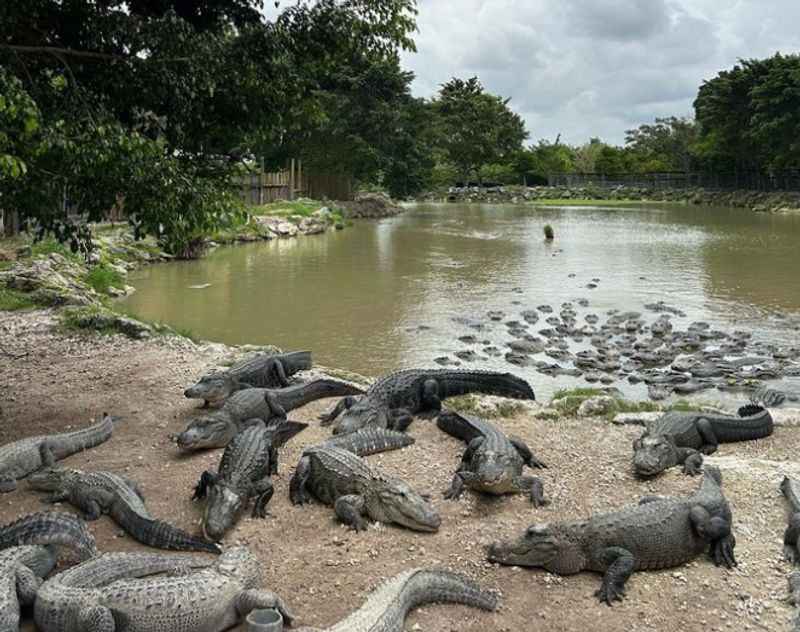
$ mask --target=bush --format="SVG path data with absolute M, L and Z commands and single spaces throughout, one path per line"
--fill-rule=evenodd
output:
M 544 226 L 544 235 L 546 240 L 551 242 L 554 238 L 554 231 L 551 225 L 548 224 Z
M 100 263 L 89 270 L 86 276 L 86 282 L 97 292 L 101 294 L 106 294 L 110 287 L 120 287 L 124 284 L 124 280 L 121 274 L 109 265 L 104 263 Z

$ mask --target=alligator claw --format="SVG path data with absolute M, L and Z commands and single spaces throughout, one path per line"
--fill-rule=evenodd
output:
M 788 545 L 788 544 L 784 546 L 784 557 L 790 564 L 794 564 L 798 563 L 798 551 L 796 545 Z
M 443 497 L 448 500 L 458 500 L 462 494 L 462 490 L 449 489 L 444 492 Z
M 604 582 L 602 586 L 595 594 L 595 595 L 600 601 L 605 603 L 609 606 L 612 606 L 614 601 L 622 601 L 625 594 L 625 590 L 623 586 L 617 586 L 610 582 Z
M 716 566 L 724 566 L 729 569 L 738 565 L 735 559 L 734 552 L 735 540 L 732 534 L 713 543 L 711 552 L 713 560 Z

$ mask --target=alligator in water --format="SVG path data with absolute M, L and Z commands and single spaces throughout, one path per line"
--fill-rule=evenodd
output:
M 286 413 L 316 400 L 324 398 L 347 396 L 363 393 L 358 387 L 341 381 L 330 379 L 319 379 L 307 383 L 278 389 L 255 388 L 238 391 L 228 398 L 221 409 L 199 418 L 190 421 L 186 429 L 177 436 L 177 443 L 180 449 L 188 451 L 225 447 L 234 436 L 241 430 L 243 423 L 252 419 L 260 419 L 267 423 L 275 420 L 286 419 Z
M 334 409 L 320 417 L 324 426 L 335 422 L 334 434 L 343 434 L 356 431 L 367 426 L 374 426 L 404 431 L 417 413 L 440 412 L 444 398 L 476 392 L 519 399 L 535 399 L 534 392 L 527 382 L 511 374 L 484 371 L 430 370 L 409 369 L 395 372 L 377 380 L 361 398 L 348 397 L 340 401 Z
M 280 354 L 262 354 L 244 361 L 225 371 L 215 372 L 203 377 L 194 385 L 185 390 L 185 397 L 192 399 L 204 399 L 204 407 L 221 403 L 235 392 L 247 388 L 276 388 L 289 386 L 289 378 L 297 372 L 312 369 L 311 351 L 300 351 Z
M 671 467 L 682 464 L 684 472 L 691 475 L 700 474 L 704 454 L 713 454 L 720 443 L 753 440 L 770 436 L 773 431 L 773 420 L 768 410 L 759 406 L 748 405 L 740 408 L 737 416 L 715 413 L 670 411 L 648 426 L 644 433 L 633 442 L 634 455 L 633 460 L 635 472 L 644 477 L 654 476 Z
M 322 444 L 305 450 L 290 482 L 290 496 L 293 504 L 301 505 L 307 502 L 309 493 L 321 502 L 333 506 L 339 519 L 358 531 L 366 529 L 366 517 L 374 521 L 397 524 L 413 530 L 431 532 L 438 531 L 441 520 L 434 508 L 404 481 L 386 476 L 370 467 L 363 459 L 348 451 Z
M 449 489 L 445 494 L 445 498 L 456 499 L 461 495 L 465 486 L 478 492 L 498 495 L 521 492 L 527 494 L 535 507 L 544 506 L 543 484 L 538 477 L 522 476 L 523 466 L 542 468 L 547 467 L 536 458 L 522 439 L 514 436 L 507 436 L 492 424 L 479 418 L 449 411 L 440 414 L 437 420 L 437 426 L 446 433 L 466 442 L 468 446 Z
M 233 627 L 255 609 L 278 609 L 289 625 L 293 618 L 277 595 L 261 589 L 261 564 L 247 548 L 237 547 L 227 551 L 212 565 L 200 558 L 164 554 L 110 553 L 67 570 L 46 581 L 39 590 L 34 610 L 35 623 L 42 632 L 217 632 Z
M 699 490 L 687 498 L 644 497 L 638 505 L 626 507 L 616 512 L 596 515 L 584 521 L 532 526 L 517 540 L 494 544 L 489 548 L 488 560 L 502 564 L 540 567 L 558 575 L 569 575 L 588 570 L 604 573 L 601 589 L 596 593 L 600 600 L 610 605 L 624 596 L 626 582 L 634 571 L 664 569 L 683 565 L 710 548 L 711 557 L 716 565 L 731 568 L 736 564 L 734 556 L 735 539 L 731 531 L 732 518 L 728 503 L 721 490 L 721 474 L 717 468 L 706 467 L 703 482 Z
M 0 527 L 0 596 L 0 632 L 19 632 L 20 607 L 33 605 L 42 579 L 53 570 L 57 561 L 57 549 L 62 547 L 72 549 L 82 561 L 92 557 L 97 553 L 94 539 L 84 523 L 73 515 L 51 512 L 28 515 L 10 524 Z
M 66 433 L 30 437 L 0 446 L 0 493 L 14 491 L 17 487 L 16 481 L 25 477 L 42 467 L 43 463 L 63 459 L 73 454 L 101 444 L 108 440 L 112 435 L 115 418 L 104 413 L 101 421 L 86 428 Z
M 29 484 L 35 490 L 51 492 L 47 502 L 68 501 L 82 511 L 88 520 L 95 520 L 106 513 L 136 540 L 155 548 L 185 551 L 201 551 L 219 553 L 219 549 L 216 545 L 191 535 L 165 522 L 152 518 L 145 505 L 143 495 L 137 483 L 118 475 L 108 472 L 87 472 L 50 465 L 29 476 Z
M 367 599 L 361 607 L 339 623 L 325 629 L 301 627 L 296 632 L 358 632 L 362 631 L 403 632 L 405 619 L 410 610 L 429 603 L 455 603 L 474 607 L 493 612 L 498 606 L 498 597 L 493 593 L 483 589 L 473 581 L 461 575 L 443 570 L 412 569 L 403 572 L 379 586 Z

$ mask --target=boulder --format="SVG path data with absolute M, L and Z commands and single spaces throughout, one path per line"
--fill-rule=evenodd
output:
M 580 406 L 577 413 L 579 417 L 584 417 L 601 416 L 611 411 L 615 405 L 615 400 L 609 396 L 598 396 L 589 398 L 583 401 Z

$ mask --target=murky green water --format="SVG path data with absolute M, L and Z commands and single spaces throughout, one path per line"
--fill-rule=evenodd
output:
M 699 319 L 726 330 L 752 329 L 759 338 L 790 345 L 800 344 L 791 322 L 800 315 L 800 218 L 719 208 L 642 206 L 628 208 L 419 205 L 400 217 L 376 222 L 362 222 L 339 233 L 218 249 L 204 260 L 146 267 L 131 278 L 138 291 L 125 302 L 132 313 L 190 330 L 202 338 L 232 343 L 271 343 L 288 349 L 311 348 L 317 362 L 372 375 L 400 367 L 433 366 L 433 359 L 466 348 L 457 338 L 470 333 L 501 348 L 512 339 L 503 323 L 489 323 L 485 315 L 488 310 L 503 310 L 509 319 L 521 320 L 519 312 L 547 303 L 558 312 L 562 303 L 587 298 L 590 307 L 578 309 L 580 323 L 585 313 L 596 312 L 604 320 L 607 309 L 643 311 L 648 321 L 657 317 L 642 310 L 645 303 L 663 300 L 684 310 L 688 317 L 674 319 L 676 329 Z M 470 364 L 478 368 L 511 369 L 531 380 L 540 399 L 559 387 L 583 382 L 570 378 L 549 378 L 530 368 L 511 367 L 501 356 Z M 485 320 L 488 329 L 478 332 L 453 321 L 454 316 Z M 547 222 L 555 228 L 555 244 L 543 243 L 542 228 Z M 585 287 L 594 277 L 600 279 L 596 290 Z

